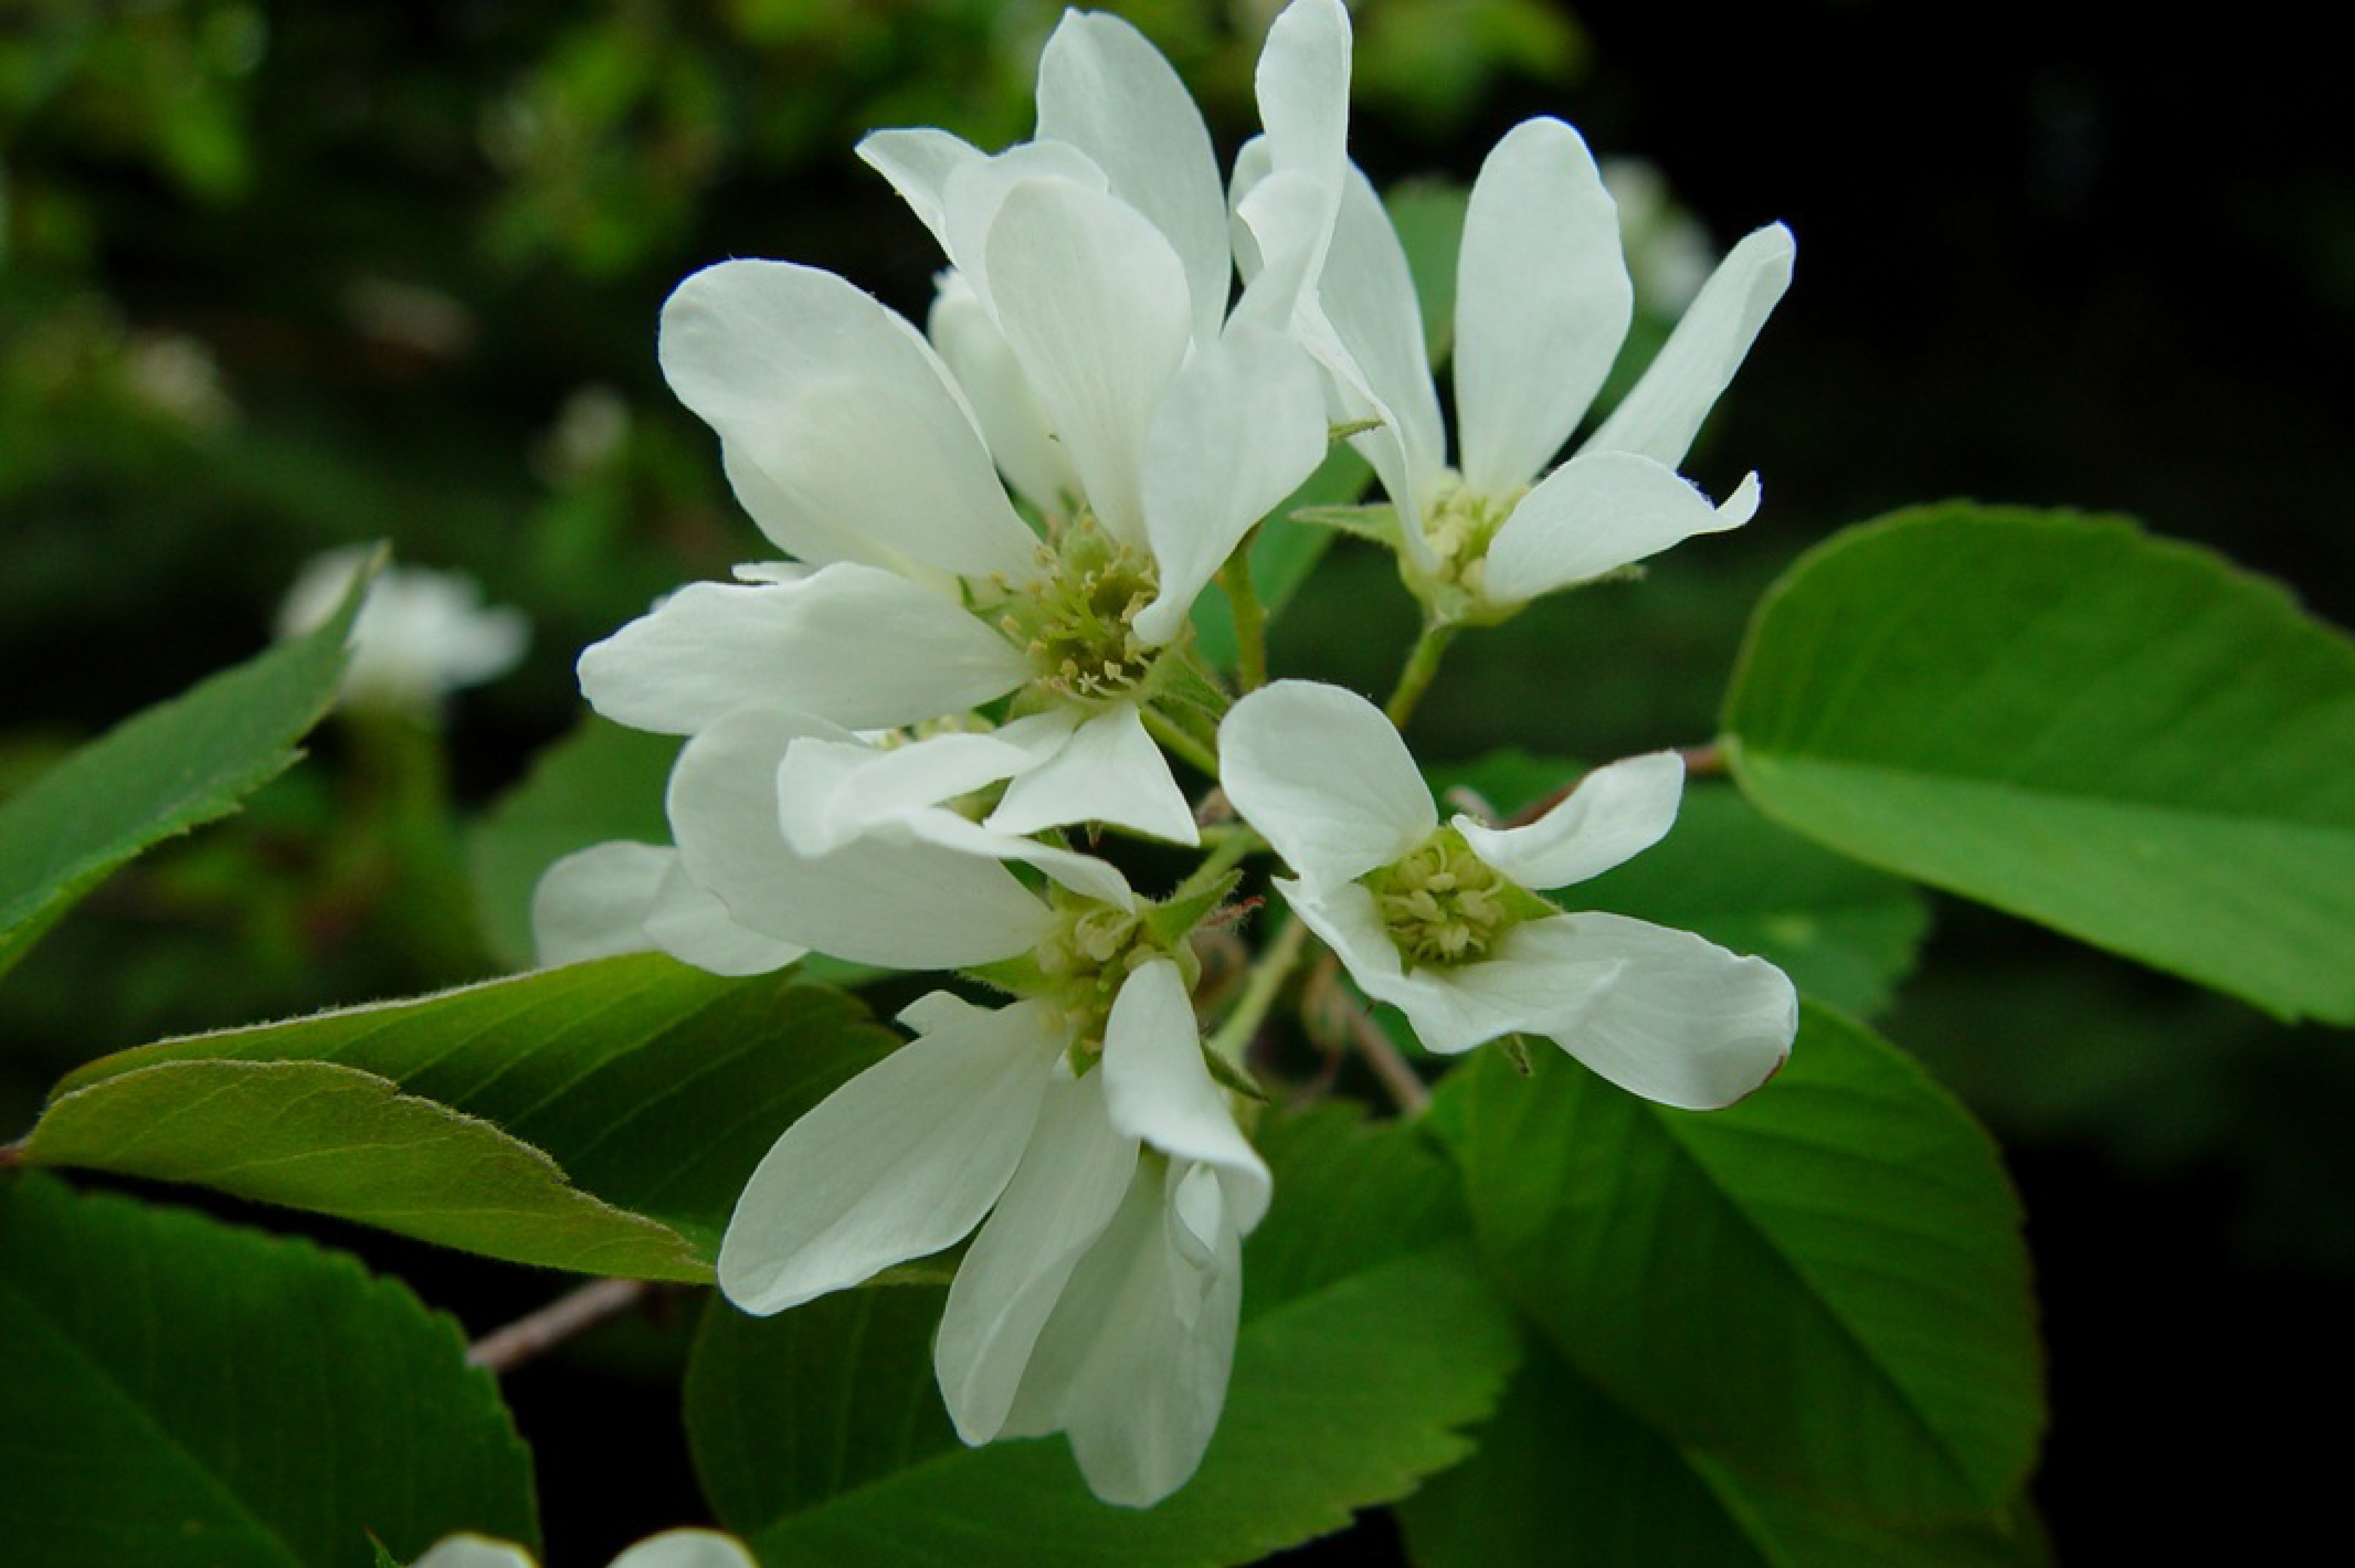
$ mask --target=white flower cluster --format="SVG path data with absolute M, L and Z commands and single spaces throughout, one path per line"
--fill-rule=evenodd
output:
M 1526 599 L 1751 515 L 1755 479 L 1713 507 L 1675 467 L 1788 277 L 1789 237 L 1769 228 L 1735 248 L 1638 387 L 1569 461 L 1537 478 L 1582 416 L 1625 335 L 1629 293 L 1612 203 L 1577 133 L 1550 119 L 1516 128 L 1482 169 L 1464 235 L 1455 362 L 1462 467 L 1449 467 L 1416 302 L 1396 235 L 1346 150 L 1350 32 L 1340 0 L 1295 0 L 1272 25 L 1256 79 L 1264 128 L 1222 179 L 1201 116 L 1167 61 L 1130 26 L 1105 14 L 1068 14 L 1039 62 L 1036 137 L 993 155 L 935 130 L 878 132 L 859 148 L 933 233 L 949 260 L 924 334 L 836 275 L 783 262 L 728 261 L 689 278 L 665 306 L 659 355 L 669 384 L 717 432 L 735 494 L 784 558 L 683 588 L 581 658 L 583 693 L 610 719 L 686 738 L 666 797 L 675 845 L 604 844 L 558 863 L 541 885 L 535 917 L 547 962 L 652 948 L 721 974 L 762 973 L 810 952 L 907 970 L 961 970 L 1006 998 L 990 1006 L 940 990 L 900 1014 L 913 1039 L 786 1129 L 742 1193 L 718 1261 L 721 1288 L 747 1311 L 774 1313 L 966 1239 L 934 1349 L 939 1385 L 965 1441 L 1062 1431 L 1100 1498 L 1149 1505 L 1191 1476 L 1219 1420 L 1238 1329 L 1241 1243 L 1268 1210 L 1272 1185 L 1197 1022 L 1192 930 L 1227 896 L 1241 853 L 1272 847 L 1297 876 L 1276 885 L 1369 996 L 1399 1005 L 1434 1052 L 1534 1032 L 1636 1092 L 1680 1106 L 1723 1106 L 1763 1083 L 1789 1048 L 1795 1001 L 1780 972 L 1679 932 L 1560 908 L 1530 892 L 1588 877 L 1657 840 L 1672 821 L 1683 775 L 1668 755 L 1605 768 L 1538 822 L 1499 831 L 1462 817 L 1443 828 L 1406 747 L 1379 710 L 1339 690 L 1284 681 L 1231 701 L 1191 645 L 1191 606 L 1249 533 L 1323 461 L 1337 423 L 1370 459 L 1392 510 L 1385 532 L 1435 625 L 1497 618 Z M 1093 849 L 1105 832 L 1198 847 L 1203 842 L 1168 754 L 1220 783 L 1239 813 L 1196 875 L 1156 903 Z

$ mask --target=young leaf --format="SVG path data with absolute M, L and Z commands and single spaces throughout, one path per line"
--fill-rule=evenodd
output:
M 891 1046 L 893 1037 L 842 993 L 778 977 L 722 980 L 653 955 L 637 955 L 520 976 L 425 998 L 156 1044 L 102 1058 L 68 1075 L 24 1148 L 27 1158 L 199 1181 L 511 1260 L 666 1278 L 704 1278 L 733 1202 L 754 1165 L 790 1122 Z M 263 1143 L 282 1144 L 264 1164 L 253 1153 Z
M 1334 1112 L 1263 1125 L 1258 1139 L 1276 1174 L 1277 1208 L 1246 1246 L 1244 1319 L 1226 1410 L 1199 1473 L 1173 1497 L 1146 1512 L 1110 1508 L 1089 1496 L 1060 1439 L 961 1447 L 932 1387 L 929 1351 L 943 1293 L 937 1289 L 869 1290 L 826 1298 L 772 1320 L 751 1319 L 715 1301 L 688 1371 L 688 1420 L 698 1469 L 721 1522 L 747 1538 L 764 1561 L 858 1565 L 1197 1568 L 1242 1562 L 1345 1525 L 1352 1510 L 1396 1498 L 1468 1451 L 1455 1428 L 1489 1410 L 1518 1350 L 1508 1317 L 1473 1269 L 1444 1170 L 1400 1127 L 1369 1130 Z
M 448 1531 L 472 1530 L 537 1542 L 529 1458 L 487 1374 L 465 1366 L 464 1339 L 453 1321 L 428 1312 L 401 1285 L 371 1278 L 350 1257 L 111 1195 L 76 1195 L 53 1179 L 30 1173 L 0 1182 L 0 1540 L 14 1568 L 85 1568 L 96 1563 L 200 1568 L 232 1563 L 268 1568 L 367 1568 L 377 1560 L 370 1535 L 405 1562 Z
M 336 612 L 316 629 L 208 679 L 181 695 L 140 713 L 79 751 L 0 807 L 0 972 L 5 972 L 45 929 L 110 873 L 157 842 L 229 814 L 240 799 L 285 769 L 300 756 L 294 744 L 328 709 L 346 659 L 345 641 L 373 572 L 358 573 Z
M 2028 1472 L 2042 1421 L 2039 1360 L 2018 1207 L 1984 1132 L 1914 1065 L 1859 1026 L 1808 1005 L 1788 1068 L 1744 1103 L 1705 1115 L 1665 1109 L 1625 1095 L 1549 1052 L 1538 1053 L 1533 1078 L 1488 1055 L 1443 1081 L 1432 1119 L 1457 1154 L 1488 1268 L 1569 1363 L 1613 1401 L 1676 1443 L 1814 1502 L 1882 1522 L 1914 1523 L 1981 1516 L 2009 1504 Z
M 2200 549 L 2149 538 L 2124 521 L 1954 504 L 1910 512 L 1845 533 L 1805 557 L 1759 608 L 1727 704 L 1728 747 L 1741 787 L 1770 815 L 1856 857 L 1963 894 L 2251 1001 L 2280 1015 L 2355 1023 L 2355 642 L 2302 614 L 2286 593 Z
M 1616 1405 L 1543 1344 L 1533 1345 L 1496 1416 L 1481 1432 L 1479 1451 L 1464 1465 L 1433 1478 L 1398 1509 L 1412 1558 L 1418 1568 L 1489 1568 L 1496 1564 L 1570 1562 L 1595 1568 L 2035 1568 L 2048 1560 L 2034 1528 L 1997 1517 L 1916 1528 L 1879 1523 L 1747 1484 L 1726 1467 L 1687 1452 Z

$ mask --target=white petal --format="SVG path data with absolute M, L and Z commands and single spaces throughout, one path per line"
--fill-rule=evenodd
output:
M 448 1536 L 440 1540 L 410 1564 L 410 1568 L 538 1568 L 527 1552 L 513 1543 L 467 1533 Z
M 1453 823 L 1477 856 L 1515 882 L 1530 888 L 1556 888 L 1599 874 L 1658 842 L 1674 825 L 1686 769 L 1676 752 L 1660 752 L 1618 761 L 1590 772 L 1567 797 L 1534 821 L 1519 828 L 1492 829 L 1459 815 Z
M 613 1559 L 610 1568 L 760 1568 L 756 1562 L 739 1541 L 719 1532 L 698 1529 L 668 1530 L 632 1545 Z
M 1215 1428 L 1231 1373 L 1241 1289 L 1240 1234 L 1216 1214 L 1222 1190 L 1207 1170 L 1150 1155 L 1141 1160 L 1118 1212 L 1075 1271 L 1036 1349 L 1004 1433 L 1015 1436 L 1063 1428 L 1090 1489 L 1103 1500 L 1138 1508 L 1159 1501 L 1192 1476 Z M 1182 1222 L 1180 1207 L 1193 1209 L 1193 1225 Z
M 1513 1032 L 1548 1033 L 1569 1028 L 1615 972 L 1615 962 L 1604 956 L 1587 963 L 1529 947 L 1525 933 L 1564 924 L 1554 917 L 1529 922 L 1508 931 L 1487 959 L 1450 967 L 1423 965 L 1407 971 L 1377 912 L 1371 893 L 1355 882 L 1316 889 L 1278 879 L 1275 885 L 1294 909 L 1336 953 L 1361 991 L 1401 1009 L 1426 1050 L 1442 1054 L 1456 1054 Z
M 1124 911 L 1134 910 L 1136 898 L 1120 871 L 1106 860 L 1054 844 L 992 830 L 944 809 L 910 814 L 905 822 L 908 832 L 922 843 L 958 854 L 1028 864 L 1071 892 Z
M 962 273 L 951 270 L 942 273 L 927 324 L 929 337 L 963 387 L 996 461 L 1009 482 L 1045 516 L 1063 516 L 1071 511 L 1081 492 L 1078 479 L 1062 447 L 1053 440 L 1020 366 L 986 309 Z
M 1723 531 L 1746 518 L 1732 503 L 1716 509 L 1691 483 L 1653 458 L 1627 452 L 1588 448 L 1557 469 L 1519 502 L 1493 538 L 1486 558 L 1483 594 L 1497 604 L 1518 603 L 1642 560 L 1697 534 Z M 1754 511 L 1754 489 L 1747 493 Z
M 988 155 L 943 130 L 924 127 L 878 130 L 858 143 L 856 154 L 884 176 L 941 245 L 944 254 L 948 253 L 945 189 L 957 169 L 985 161 Z
M 1255 94 L 1267 132 L 1236 165 L 1232 200 L 1236 215 L 1245 217 L 1256 245 L 1255 265 L 1296 270 L 1301 281 L 1312 281 L 1322 272 L 1346 168 L 1352 37 L 1347 9 L 1336 0 L 1305 0 L 1286 7 L 1270 26 L 1255 71 Z M 1269 228 L 1264 213 L 1249 213 L 1247 194 L 1270 173 L 1301 182 L 1308 196 L 1301 224 Z
M 1068 184 L 1102 195 L 1109 192 L 1109 177 L 1079 147 L 1059 141 L 1035 139 L 954 170 L 945 187 L 945 243 L 949 257 L 975 290 L 976 295 L 996 320 L 998 305 L 988 285 L 986 253 L 986 238 L 1007 195 L 1024 184 L 1040 180 Z
M 681 399 L 721 435 L 733 478 L 748 470 L 759 482 L 738 485 L 740 498 L 778 546 L 803 558 L 861 560 L 889 567 L 908 560 L 964 577 L 1028 571 L 1035 541 L 1009 504 L 971 418 L 930 346 L 907 323 L 837 276 L 785 263 L 741 260 L 709 267 L 683 282 L 664 307 L 659 353 L 665 375 Z
M 1109 1015 L 1102 1067 L 1106 1105 L 1115 1127 L 1170 1156 L 1215 1168 L 1230 1195 L 1231 1223 L 1244 1234 L 1255 1228 L 1268 1206 L 1271 1186 L 1269 1170 L 1237 1127 L 1226 1096 L 1209 1075 L 1188 990 L 1173 960 L 1156 959 L 1140 966 L 1124 983 Z
M 1209 133 L 1192 98 L 1167 62 L 1133 26 L 1110 14 L 1067 11 L 1041 55 L 1038 86 L 1038 137 L 1079 146 L 1108 176 L 1111 191 L 1158 227 L 1183 265 L 1194 312 L 1194 336 L 1203 343 L 1215 337 L 1226 305 L 1231 278 L 1224 196 Z
M 1145 525 L 1159 571 L 1158 597 L 1135 619 L 1135 632 L 1149 646 L 1166 645 L 1187 623 L 1194 600 L 1249 530 L 1316 468 L 1328 445 L 1323 390 L 1315 366 L 1289 338 L 1245 325 L 1198 351 L 1175 377 L 1151 424 L 1145 457 Z
M 1540 950 L 1535 958 L 1583 966 L 1608 959 L 1618 969 L 1587 1009 L 1566 1028 L 1542 1030 L 1589 1068 L 1628 1091 L 1668 1106 L 1708 1110 L 1730 1105 L 1760 1086 L 1786 1060 L 1797 1024 L 1796 991 L 1778 968 L 1756 957 L 1739 957 L 1695 935 L 1605 913 L 1580 913 L 1517 928 L 1507 939 L 1529 932 Z
M 854 961 L 911 969 L 943 969 L 989 963 L 1027 950 L 1045 936 L 1050 921 L 1044 905 L 995 860 L 927 843 L 864 839 L 835 853 L 811 857 L 795 854 L 783 836 L 778 789 L 778 770 L 791 742 L 806 736 L 840 740 L 840 732 L 783 713 L 747 711 L 730 716 L 688 742 L 674 769 L 666 805 L 687 874 L 722 900 L 736 921 L 768 937 Z
M 1182 266 L 1161 233 L 1126 204 L 1067 182 L 1032 179 L 1008 192 L 985 240 L 988 292 L 1004 332 L 1052 427 L 1071 454 L 1092 509 L 1114 538 L 1135 546 L 1145 544 L 1141 471 L 1151 418 L 1188 347 L 1192 315 Z
M 659 733 L 689 734 L 743 706 L 783 706 L 815 715 L 851 728 L 888 728 L 959 712 L 1012 691 L 1029 677 L 1025 656 L 1001 634 L 954 602 L 885 569 L 838 562 L 785 584 L 689 584 L 580 656 L 581 692 L 600 713 L 622 724 Z
M 1233 805 L 1294 869 L 1319 883 L 1345 882 L 1403 857 L 1434 831 L 1438 821 L 1430 794 L 1404 744 L 1380 708 L 1342 688 L 1300 681 L 1280 681 L 1247 695 L 1232 707 L 1219 729 L 1222 779 Z
M 817 856 L 841 850 L 859 838 L 904 821 L 911 811 L 941 804 L 982 789 L 1031 765 L 1031 753 L 995 734 L 948 733 L 898 747 L 879 747 L 855 741 L 803 740 L 789 748 L 779 769 L 780 817 L 787 841 L 798 855 Z
M 530 909 L 535 948 L 541 967 L 556 967 L 623 953 L 645 951 L 653 945 L 641 927 L 677 856 L 675 849 L 626 842 L 608 842 L 567 854 L 549 866 L 535 887 Z
M 808 949 L 801 945 L 780 941 L 740 925 L 717 896 L 697 885 L 676 858 L 643 922 L 645 936 L 659 951 L 719 976 L 745 976 L 770 973 L 804 956 Z
M 934 1345 L 934 1367 L 943 1395 L 962 1438 L 970 1445 L 986 1442 L 1001 1434 L 1038 1340 L 1082 1256 L 1108 1224 L 1136 1167 L 1138 1142 L 1114 1127 L 1104 1109 L 1101 1073 L 1050 1083 L 1035 1130 L 1015 1176 L 958 1266 Z
M 1768 316 L 1790 282 L 1795 246 L 1789 231 L 1779 223 L 1753 232 L 1728 252 L 1638 383 L 1582 449 L 1639 452 L 1672 467 L 1680 463 L 1704 418 L 1732 377 Z
M 1625 335 L 1632 310 L 1632 286 L 1624 262 L 1616 208 L 1580 135 L 1557 119 L 1534 119 L 1514 127 L 1488 154 L 1472 190 L 1463 234 L 1455 310 L 1455 374 L 1462 472 L 1476 494 L 1502 495 L 1528 483 L 1563 446 L 1604 379 Z
M 920 1037 L 850 1081 L 790 1127 L 756 1168 L 730 1221 L 718 1260 L 718 1280 L 731 1302 L 764 1316 L 859 1282 L 886 1267 L 940 1250 L 970 1233 L 1003 1192 L 1031 1134 L 1051 1067 L 1065 1045 L 1044 1003 L 1013 1003 L 968 1024 Z
M 1029 768 L 1013 777 L 998 806 L 984 821 L 987 828 L 1023 835 L 1051 827 L 1097 821 L 1119 826 L 1190 847 L 1200 842 L 1191 809 L 1171 774 L 1167 762 L 1146 729 L 1138 708 L 1123 703 L 1086 718 L 1059 737 Z
M 1364 406 L 1343 412 L 1382 419 L 1380 428 L 1352 438 L 1352 444 L 1374 467 L 1387 495 L 1408 514 L 1407 547 L 1425 570 L 1434 566 L 1418 520 L 1444 477 L 1445 431 L 1429 362 L 1419 301 L 1396 231 L 1369 180 L 1353 166 L 1348 170 L 1331 247 L 1316 291 L 1318 308 L 1348 356 L 1346 364 L 1327 366 L 1344 384 L 1355 384 Z

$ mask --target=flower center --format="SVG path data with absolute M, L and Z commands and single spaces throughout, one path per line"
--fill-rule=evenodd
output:
M 1506 931 L 1531 916 L 1534 896 L 1476 857 L 1455 827 L 1443 826 L 1401 860 L 1359 879 L 1373 895 L 1380 919 L 1409 971 L 1420 964 L 1450 967 L 1485 959 Z
M 1036 672 L 1035 684 L 1071 700 L 1103 701 L 1129 696 L 1144 683 L 1161 650 L 1145 645 L 1133 630 L 1134 618 L 1157 596 L 1157 575 L 1151 558 L 1112 539 L 1092 515 L 1082 512 L 1071 523 L 1053 524 L 1039 550 L 1042 574 L 1016 591 L 1001 613 L 1000 627 L 1027 651 Z
M 1428 575 L 1417 568 L 1403 552 L 1399 560 L 1411 589 L 1445 622 L 1483 622 L 1502 618 L 1487 600 L 1485 583 L 1487 556 L 1496 534 L 1527 492 L 1523 486 L 1499 497 L 1475 493 L 1452 473 L 1422 517 L 1423 533 L 1436 560 Z
M 1075 1065 L 1101 1052 L 1110 1010 L 1123 984 L 1135 969 L 1154 958 L 1169 956 L 1150 932 L 1141 911 L 1134 913 L 1058 888 L 1050 890 L 1050 902 L 1055 915 L 1055 926 L 1037 951 L 1036 964 L 1049 997 L 1073 1026 Z

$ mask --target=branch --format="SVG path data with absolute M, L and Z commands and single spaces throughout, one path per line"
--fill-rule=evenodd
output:
M 502 1374 L 591 1328 L 634 1309 L 648 1298 L 653 1288 L 648 1281 L 603 1277 L 576 1288 L 541 1308 L 480 1338 L 467 1350 L 467 1363 Z

